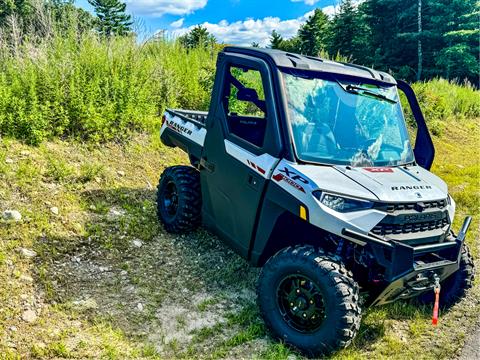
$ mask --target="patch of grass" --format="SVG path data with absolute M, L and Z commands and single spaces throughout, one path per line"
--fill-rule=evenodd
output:
M 194 335 L 193 342 L 196 343 L 200 343 L 212 338 L 223 331 L 224 325 L 225 324 L 219 323 L 217 324 L 209 327 L 205 327 L 194 331 Z
M 48 158 L 47 169 L 44 175 L 50 180 L 63 183 L 69 180 L 73 176 L 74 172 L 73 167 L 68 164 L 65 160 L 52 157 Z
M 218 300 L 217 300 L 213 298 L 209 298 L 200 302 L 197 306 L 198 310 L 202 312 L 206 311 L 208 308 L 209 307 L 218 303 Z
M 105 174 L 105 168 L 102 164 L 94 163 L 85 163 L 80 166 L 80 175 L 78 179 L 80 182 L 85 183 L 92 181 L 98 178 L 100 179 L 104 178 Z
M 294 352 L 287 346 L 284 343 L 280 342 L 275 342 L 269 344 L 266 350 L 265 350 L 260 354 L 254 357 L 257 359 L 273 360 L 282 359 L 287 359 L 289 356 L 294 354 Z
M 50 356 L 66 358 L 70 358 L 71 357 L 71 353 L 64 342 L 58 341 L 60 342 L 55 342 L 48 345 L 47 344 L 45 355 Z
M 146 358 L 159 358 L 160 355 L 159 354 L 154 346 L 150 344 L 148 344 L 144 346 L 142 350 L 142 356 Z
M 186 319 L 184 314 L 176 316 L 177 328 L 182 329 L 184 329 L 187 323 Z
M 291 355 L 301 358 L 296 352 L 270 338 L 254 301 L 255 280 L 258 272 L 215 237 L 203 230 L 184 236 L 170 236 L 159 226 L 155 213 L 155 184 L 164 166 L 188 161 L 179 151 L 167 149 L 151 138 L 139 136 L 131 144 L 100 146 L 93 149 L 66 142 L 47 143 L 39 148 L 29 148 L 30 156 L 19 159 L 15 157 L 26 147 L 15 141 L 0 144 L 0 154 L 16 159 L 0 176 L 5 185 L 0 190 L 0 200 L 6 206 L 20 210 L 25 219 L 21 223 L 0 224 L 0 283 L 11 285 L 0 288 L 0 352 L 4 358 L 56 357 L 130 359 L 145 358 L 285 358 Z M 447 313 L 442 313 L 439 326 L 435 329 L 430 326 L 431 309 L 402 302 L 365 310 L 359 334 L 350 347 L 334 355 L 333 359 L 390 358 L 451 358 L 458 353 L 480 310 L 480 287 L 478 279 L 468 298 Z M 451 193 L 457 204 L 457 213 L 454 228 L 458 230 L 465 215 L 480 213 L 478 145 L 480 141 L 479 120 L 462 119 L 462 126 L 447 121 L 442 136 L 434 138 L 438 155 L 433 171 L 447 182 Z M 186 333 L 193 321 L 209 319 L 208 323 L 182 338 L 163 344 L 165 320 L 157 313 L 171 302 L 183 310 L 168 318 Z M 23 310 L 21 296 L 41 298 L 44 302 L 37 324 L 25 325 L 19 320 Z M 478 260 L 479 219 L 475 217 L 467 241 Z M 39 253 L 34 260 L 19 257 L 18 247 L 29 247 Z M 81 299 L 97 304 L 87 311 L 74 304 Z M 21 283 L 20 274 L 33 274 L 35 284 Z M 59 216 L 52 216 L 46 201 L 62 209 Z M 128 175 L 108 177 L 120 168 Z M 140 239 L 143 244 L 140 248 L 132 245 L 132 239 Z M 142 313 L 136 307 L 140 301 L 145 307 Z M 19 328 L 15 333 L 7 330 L 12 326 Z M 8 345 L 15 342 L 15 350 Z M 195 298 L 206 299 L 197 303 Z M 194 314 L 193 320 L 187 314 Z
M 16 174 L 15 175 L 18 180 L 18 184 L 22 187 L 34 184 L 34 182 L 38 181 L 41 172 L 37 164 L 36 165 L 32 159 L 27 159 L 20 161 L 16 170 Z

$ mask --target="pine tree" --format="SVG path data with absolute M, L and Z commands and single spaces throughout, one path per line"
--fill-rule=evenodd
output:
M 479 39 L 480 33 L 480 4 L 473 1 L 469 3 L 467 0 L 462 3 L 465 14 L 458 16 L 457 21 L 448 23 L 446 30 L 443 34 L 443 39 L 446 43 L 444 48 L 441 50 L 436 58 L 436 64 L 441 70 L 441 75 L 449 79 L 468 80 L 478 87 L 480 86 L 480 67 L 479 69 L 480 57 Z
M 216 43 L 216 38 L 208 32 L 207 28 L 201 25 L 197 25 L 188 33 L 180 37 L 179 40 L 182 45 L 188 49 L 200 47 L 206 48 L 211 47 Z
M 331 29 L 331 34 L 329 48 L 331 55 L 340 54 L 352 60 L 360 62 L 364 62 L 369 52 L 369 28 L 362 14 L 355 7 L 352 0 L 344 0 L 341 5 L 339 11 L 335 16 L 332 22 Z
M 368 35 L 371 51 L 365 51 L 371 55 L 361 61 L 364 65 L 372 66 L 379 69 L 393 72 L 397 77 L 409 80 L 428 79 L 438 76 L 445 77 L 449 79 L 468 79 L 479 86 L 479 22 L 480 10 L 478 0 L 365 0 L 359 7 L 358 13 L 365 18 L 371 33 Z
M 98 23 L 97 30 L 102 34 L 108 37 L 115 35 L 123 36 L 128 35 L 131 31 L 131 27 L 133 23 L 130 15 L 126 14 L 126 4 L 118 0 L 87 0 L 93 6 L 98 19 Z
M 318 56 L 320 52 L 327 47 L 329 37 L 330 25 L 328 17 L 320 9 L 316 9 L 313 15 L 309 17 L 305 24 L 303 24 L 299 30 L 298 35 L 300 43 L 300 52 L 305 55 L 314 56 Z
M 401 78 L 412 80 L 416 78 L 418 65 L 418 0 L 367 0 L 359 6 L 358 11 L 364 16 L 369 28 L 369 40 L 370 46 L 367 55 L 363 61 L 363 64 L 385 71 L 391 71 Z M 426 51 L 423 51 L 425 62 L 427 57 Z M 426 35 L 426 31 L 422 31 L 422 36 Z M 425 19 L 425 11 L 423 15 Z
M 281 49 L 282 47 L 282 42 L 284 41 L 281 35 L 275 30 L 273 30 L 271 34 L 270 41 L 270 48 L 275 49 Z
M 294 53 L 300 53 L 301 51 L 301 47 L 300 40 L 298 36 L 296 36 L 289 39 L 287 39 L 282 42 L 281 49 L 284 51 Z

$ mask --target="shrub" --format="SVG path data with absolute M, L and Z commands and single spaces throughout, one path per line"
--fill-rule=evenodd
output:
M 0 133 L 23 140 L 32 144 L 37 144 L 46 139 L 57 137 L 99 142 L 124 139 L 134 132 L 151 130 L 159 125 L 159 116 L 167 106 L 188 107 L 202 109 L 208 108 L 215 55 L 204 49 L 185 49 L 177 43 L 159 39 L 140 44 L 134 37 L 118 37 L 103 39 L 93 33 L 58 35 L 54 34 L 43 39 L 21 39 L 20 45 L 6 46 L 6 40 L 0 37 Z
M 467 83 L 461 85 L 442 79 L 435 79 L 430 81 L 417 83 L 413 85 L 413 87 L 419 100 L 422 110 L 427 121 L 443 121 L 454 117 L 460 120 L 466 118 L 476 118 L 480 117 L 480 92 Z

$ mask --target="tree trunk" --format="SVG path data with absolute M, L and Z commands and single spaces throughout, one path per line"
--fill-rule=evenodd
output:
M 422 77 L 423 58 L 422 45 L 422 0 L 418 0 L 418 64 L 417 77 L 417 81 L 420 81 Z

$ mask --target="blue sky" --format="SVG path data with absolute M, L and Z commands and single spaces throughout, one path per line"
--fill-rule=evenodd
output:
M 222 42 L 243 45 L 248 45 L 255 41 L 266 46 L 271 31 L 276 30 L 287 38 L 293 36 L 310 12 L 317 8 L 322 8 L 329 15 L 333 14 L 340 0 L 270 0 L 266 1 L 256 0 L 124 0 L 127 4 L 127 9 L 138 21 L 142 33 L 153 34 L 160 30 L 165 30 L 172 36 L 182 34 L 197 24 L 202 24 Z M 77 5 L 90 10 L 87 0 L 77 0 Z

